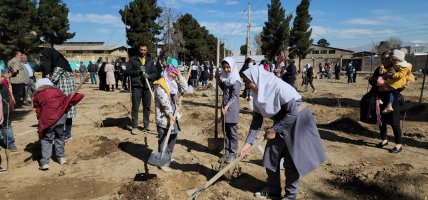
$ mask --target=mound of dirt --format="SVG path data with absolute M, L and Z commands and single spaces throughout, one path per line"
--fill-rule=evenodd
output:
M 428 119 L 428 105 L 426 104 L 412 104 L 406 107 L 404 105 L 401 109 L 401 114 L 404 119 L 404 114 L 405 116 L 405 120 L 418 120 L 427 121 Z
M 137 199 L 158 200 L 163 200 L 170 199 L 165 189 L 162 188 L 162 185 L 160 181 L 156 176 L 155 178 L 142 182 L 136 182 L 134 181 L 126 184 L 122 186 L 118 192 L 119 196 L 119 199 Z
M 322 127 L 326 127 L 330 129 L 335 130 L 341 131 L 346 133 L 361 134 L 369 134 L 371 131 L 357 122 L 357 121 L 348 117 L 342 117 L 328 124 L 322 125 L 319 126 Z
M 395 164 L 392 167 L 379 169 L 356 167 L 349 166 L 345 169 L 331 172 L 337 176 L 331 182 L 338 187 L 349 191 L 355 194 L 358 199 L 423 199 L 427 197 L 428 193 L 424 188 L 428 188 L 428 177 L 422 174 L 416 172 L 411 164 L 405 163 Z
M 99 158 L 104 157 L 110 154 L 119 150 L 118 145 L 121 141 L 117 138 L 113 139 L 109 139 L 104 136 L 87 136 L 89 137 L 77 138 L 69 142 L 73 145 L 66 145 L 66 153 L 67 151 L 67 147 L 70 147 L 70 151 L 75 153 L 75 155 L 72 155 L 74 161 L 79 160 L 87 160 Z
M 197 110 L 197 111 L 192 112 L 190 115 L 192 119 L 197 120 L 203 121 L 207 120 L 208 121 L 213 120 L 215 116 L 214 117 L 214 113 L 210 112 L 206 112 Z

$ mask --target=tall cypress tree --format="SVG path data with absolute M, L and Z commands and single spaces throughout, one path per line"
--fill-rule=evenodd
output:
M 291 33 L 290 47 L 290 51 L 289 58 L 293 59 L 297 56 L 299 59 L 299 71 L 301 71 L 301 60 L 306 58 L 306 55 L 311 51 L 310 47 L 314 40 L 310 39 L 312 31 L 312 28 L 310 28 L 310 23 L 312 19 L 309 13 L 310 0 L 302 0 L 300 4 L 297 7 L 296 12 L 296 16 L 293 23 L 293 27 Z
M 268 21 L 266 22 L 261 35 L 262 44 L 261 47 L 262 53 L 266 55 L 270 60 L 274 59 L 277 55 L 281 54 L 281 51 L 285 51 L 288 46 L 290 35 L 290 30 L 289 26 L 292 16 L 285 16 L 285 10 L 282 6 L 280 0 L 271 0 L 271 4 L 268 7 Z
M 45 43 L 49 43 L 52 47 L 56 44 L 61 44 L 65 42 L 65 41 L 74 37 L 75 33 L 69 33 L 69 23 L 68 16 L 69 10 L 66 5 L 62 0 L 40 0 L 39 4 L 38 13 L 38 25 L 41 36 Z
M 13 50 L 19 50 L 25 53 L 34 49 L 39 45 L 39 39 L 37 35 L 37 27 L 35 23 L 37 12 L 35 0 L 1 0 L 0 3 L 0 59 L 6 60 L 13 56 Z
M 154 52 L 156 44 L 161 40 L 155 36 L 160 34 L 163 27 L 159 25 L 156 21 L 160 17 L 162 12 L 162 8 L 157 5 L 157 0 L 134 0 L 125 6 L 124 10 L 120 10 L 119 13 L 122 19 L 126 26 L 127 43 L 130 47 L 137 48 L 138 44 L 142 42 L 147 44 L 151 52 Z

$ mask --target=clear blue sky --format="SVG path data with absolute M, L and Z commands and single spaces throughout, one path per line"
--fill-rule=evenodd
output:
M 405 42 L 428 43 L 428 0 L 413 0 L 409 1 L 395 0 L 357 0 L 311 0 L 310 13 L 313 18 L 311 25 L 313 29 L 312 37 L 315 43 L 321 38 L 326 38 L 334 47 L 348 49 L 379 42 L 390 37 L 398 37 Z M 210 32 L 226 41 L 226 47 L 239 53 L 239 47 L 245 43 L 247 20 L 247 0 L 158 0 L 158 4 L 163 7 L 174 7 L 180 14 L 190 13 L 197 19 L 199 23 L 207 28 Z M 115 44 L 126 45 L 124 26 L 118 13 L 119 9 L 123 9 L 127 0 L 63 0 L 68 6 L 70 10 L 69 16 L 71 27 L 71 31 L 76 32 L 76 37 L 69 41 L 101 41 L 111 45 Z M 267 5 L 271 0 L 251 0 L 252 30 L 251 36 L 253 37 L 262 30 L 263 24 L 267 19 Z M 281 0 L 287 14 L 292 14 L 301 0 Z

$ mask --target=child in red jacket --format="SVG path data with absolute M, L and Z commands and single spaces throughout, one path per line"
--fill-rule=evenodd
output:
M 53 83 L 47 78 L 37 80 L 36 85 L 36 90 L 33 101 L 33 105 L 36 110 L 38 122 L 38 132 L 41 143 L 42 157 L 40 161 L 40 170 L 49 170 L 49 160 L 52 154 L 52 145 L 55 144 L 56 157 L 60 165 L 65 164 L 64 151 L 65 143 L 64 126 L 66 119 L 65 113 L 69 110 L 71 106 L 76 105 L 85 95 L 76 93 L 72 98 L 67 97 L 61 90 L 53 86 Z

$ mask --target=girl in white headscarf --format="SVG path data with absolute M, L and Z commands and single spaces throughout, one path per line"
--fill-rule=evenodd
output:
M 177 136 L 180 130 L 179 121 L 181 115 L 182 114 L 178 113 L 176 118 L 173 118 L 173 114 L 176 109 L 176 102 L 177 102 L 179 93 L 183 92 L 187 90 L 187 81 L 181 74 L 179 69 L 174 67 L 171 63 L 171 65 L 167 66 L 163 74 L 163 77 L 154 82 L 155 108 L 155 112 L 158 136 L 158 151 L 160 152 L 163 145 L 167 145 L 166 153 L 171 155 L 177 139 Z M 169 139 L 166 143 L 165 140 L 170 124 L 174 126 Z M 161 169 L 167 172 L 171 170 L 168 166 L 162 166 Z M 178 83 L 176 82 L 178 77 Z
M 238 128 L 237 124 L 239 119 L 239 115 L 240 105 L 239 100 L 241 85 L 241 80 L 237 66 L 233 58 L 231 57 L 226 57 L 221 63 L 223 69 L 220 77 L 219 86 L 223 91 L 222 111 L 223 115 L 224 130 L 226 134 L 226 138 L 225 154 L 220 158 L 219 163 L 229 163 L 233 161 L 237 156 L 238 146 Z
M 285 186 L 286 194 L 285 199 L 295 199 L 297 196 L 300 177 L 308 173 L 319 166 L 326 159 L 320 139 L 320 136 L 315 121 L 309 109 L 305 108 L 299 112 L 297 107 L 304 106 L 300 96 L 294 88 L 277 77 L 273 74 L 266 71 L 261 67 L 253 67 L 243 72 L 245 85 L 253 90 L 254 106 L 253 118 L 245 144 L 240 153 L 240 156 L 245 156 L 248 150 L 255 141 L 257 133 L 262 126 L 263 118 L 271 118 L 274 122 L 273 126 L 265 131 L 267 142 L 263 160 L 268 176 L 268 187 L 254 195 L 261 197 L 277 198 L 281 196 L 280 169 L 280 160 L 284 157 L 284 164 L 286 180 Z

